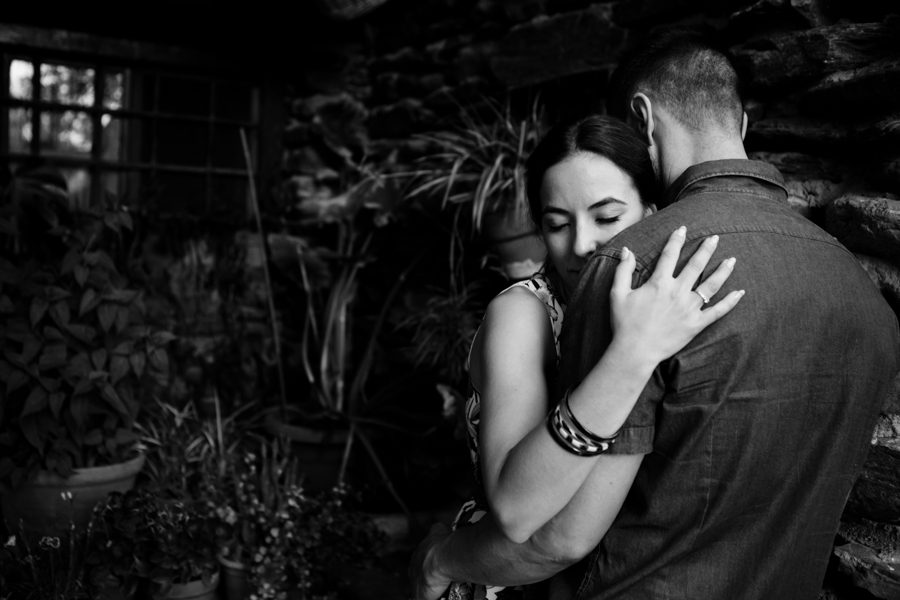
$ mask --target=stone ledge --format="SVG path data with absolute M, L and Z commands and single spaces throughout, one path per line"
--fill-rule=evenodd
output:
M 610 11 L 608 5 L 596 4 L 584 10 L 537 18 L 527 23 L 513 27 L 499 45 L 498 52 L 491 61 L 491 69 L 499 81 L 508 88 L 515 88 L 537 84 L 570 75 L 613 67 L 626 42 L 626 31 L 613 25 L 610 20 Z
M 884 198 L 847 194 L 833 201 L 828 207 L 826 221 L 828 231 L 851 250 L 873 255 L 890 260 L 900 262 L 900 201 Z

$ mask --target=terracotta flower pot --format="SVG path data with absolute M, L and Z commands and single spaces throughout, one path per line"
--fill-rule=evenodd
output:
M 247 600 L 249 596 L 248 571 L 246 566 L 242 563 L 230 560 L 220 555 L 217 559 L 220 565 L 220 570 L 223 592 L 222 597 L 226 600 Z
M 219 574 L 215 573 L 212 578 L 208 586 L 201 580 L 197 580 L 182 584 L 174 583 L 166 594 L 154 596 L 158 600 L 216 600 L 216 593 L 219 583 Z
M 78 530 L 84 528 L 90 520 L 94 506 L 105 498 L 112 491 L 125 492 L 134 487 L 136 477 L 145 464 L 145 455 L 140 455 L 126 462 L 106 466 L 78 469 L 70 478 L 63 478 L 51 472 L 41 471 L 34 480 L 11 492 L 0 494 L 0 506 L 4 520 L 12 531 L 17 531 L 20 518 L 26 534 L 58 536 L 69 529 L 72 522 Z M 63 496 L 71 492 L 71 501 Z
M 292 453 L 296 457 L 299 467 L 304 474 L 304 489 L 314 492 L 328 491 L 337 484 L 340 468 L 349 434 L 348 430 L 333 430 L 317 429 L 310 426 L 283 423 L 275 413 L 269 413 L 264 422 L 265 430 L 273 435 L 286 437 L 291 440 Z

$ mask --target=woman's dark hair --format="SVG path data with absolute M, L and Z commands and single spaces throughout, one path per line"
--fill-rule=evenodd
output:
M 537 231 L 541 232 L 541 188 L 545 172 L 553 166 L 578 153 L 592 153 L 607 159 L 624 171 L 631 179 L 644 205 L 654 202 L 658 187 L 655 175 L 646 145 L 630 127 L 618 119 L 607 115 L 591 115 L 577 120 L 559 123 L 546 134 L 526 161 L 526 191 L 530 212 Z

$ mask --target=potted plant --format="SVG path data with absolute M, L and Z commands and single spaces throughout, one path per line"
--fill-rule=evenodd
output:
M 487 119 L 463 108 L 458 124 L 454 128 L 420 136 L 439 150 L 422 158 L 414 176 L 417 182 L 409 193 L 410 198 L 440 194 L 442 208 L 454 210 L 458 216 L 468 216 L 468 230 L 475 234 L 485 233 L 500 261 L 507 278 L 514 280 L 527 278 L 540 269 L 546 256 L 546 250 L 541 239 L 534 234 L 534 229 L 528 214 L 528 205 L 525 193 L 525 161 L 537 144 L 545 130 L 543 118 L 536 101 L 525 118 L 515 119 L 508 103 L 503 109 L 491 100 L 486 105 L 490 109 Z M 459 225 L 465 227 L 465 219 Z
M 240 457 L 233 455 L 225 480 L 208 482 L 209 506 L 223 522 L 231 526 L 233 537 L 224 545 L 220 556 L 227 600 L 245 600 L 250 594 L 259 599 L 290 597 L 300 599 L 327 597 L 336 589 L 335 573 L 342 567 L 362 567 L 376 556 L 382 536 L 371 520 L 350 505 L 351 497 L 346 487 L 341 486 L 320 494 L 307 493 L 301 485 L 302 477 L 295 460 L 286 455 L 278 441 L 258 440 L 254 451 L 244 451 Z
M 144 307 L 140 291 L 130 288 L 113 257 L 122 244 L 122 234 L 133 226 L 127 209 L 115 206 L 78 209 L 70 205 L 63 178 L 54 171 L 40 169 L 18 174 L 2 193 L 0 208 L 0 243 L 7 258 L 0 258 L 0 442 L 0 498 L 4 519 L 13 523 L 23 518 L 25 529 L 50 534 L 66 530 L 71 518 L 79 528 L 89 520 L 93 505 L 109 491 L 130 489 L 144 460 L 137 447 L 134 426 L 146 391 L 165 383 L 168 370 L 167 343 L 174 337 L 167 332 L 154 330 L 143 323 Z M 62 502 L 61 492 L 72 492 L 73 503 Z

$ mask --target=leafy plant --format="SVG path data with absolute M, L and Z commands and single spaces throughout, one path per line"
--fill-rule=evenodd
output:
M 0 258 L 0 417 L 0 481 L 17 487 L 43 468 L 68 478 L 74 469 L 119 462 L 134 455 L 136 438 L 133 428 L 145 390 L 165 383 L 168 371 L 167 343 L 174 337 L 169 332 L 155 330 L 143 324 L 144 305 L 139 291 L 129 287 L 109 251 L 121 246 L 122 231 L 132 228 L 130 213 L 120 207 L 70 209 L 64 187 L 25 175 L 14 180 L 3 193 L 0 208 L 0 245 L 11 251 L 8 258 Z
M 151 592 L 164 594 L 176 583 L 182 584 L 202 579 L 208 586 L 218 570 L 217 551 L 230 536 L 229 526 L 220 520 L 196 510 L 182 502 L 159 499 L 147 489 L 135 489 L 122 494 L 115 491 L 108 496 L 106 502 L 95 507 L 94 530 L 87 558 L 91 580 L 97 586 L 114 578 L 126 594 L 133 594 L 136 589 L 149 588 Z
M 371 521 L 348 504 L 352 497 L 343 485 L 321 495 L 307 494 L 300 484 L 302 477 L 292 459 L 285 455 L 278 441 L 260 441 L 255 451 L 245 453 L 231 464 L 226 480 L 210 482 L 210 507 L 221 520 L 232 527 L 233 537 L 224 547 L 223 557 L 247 565 L 252 593 L 258 599 L 278 598 L 292 590 L 301 590 L 308 597 L 330 597 L 332 585 L 329 574 L 336 566 L 365 566 L 376 554 L 383 537 Z
M 528 206 L 525 193 L 525 161 L 535 147 L 545 131 L 544 119 L 537 100 L 532 104 L 530 112 L 523 118 L 515 118 L 509 103 L 502 107 L 495 101 L 488 101 L 489 115 L 485 118 L 461 106 L 460 120 L 454 128 L 420 136 L 439 150 L 421 159 L 416 172 L 416 182 L 408 194 L 412 197 L 440 194 L 443 208 L 454 208 L 459 214 L 468 212 L 473 230 L 476 234 L 481 231 L 485 214 L 510 209 L 518 214 L 524 214 Z
M 90 598 L 85 580 L 85 557 L 88 546 L 90 531 L 75 531 L 74 525 L 70 530 L 60 537 L 43 536 L 40 540 L 32 539 L 21 533 L 9 532 L 0 539 L 0 595 L 1 599 L 42 600 L 77 600 Z M 68 498 L 71 502 L 71 493 Z

